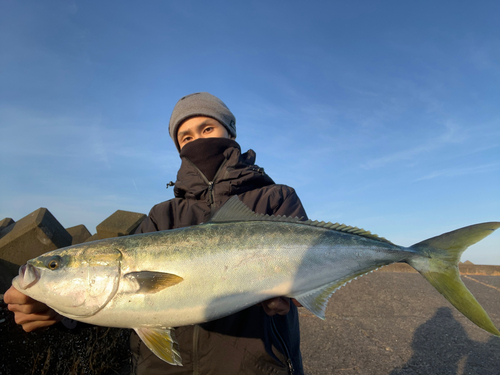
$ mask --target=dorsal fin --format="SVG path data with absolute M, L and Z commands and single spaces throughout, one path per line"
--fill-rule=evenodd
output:
M 239 199 L 236 195 L 230 198 L 214 215 L 209 222 L 213 223 L 217 223 L 241 221 L 277 221 L 296 222 L 300 221 L 300 218 L 292 218 L 284 216 L 273 216 L 255 213 L 242 202 Z
M 299 222 L 302 224 L 334 230 L 347 233 L 364 237 L 391 244 L 393 244 L 392 242 L 386 239 L 361 228 L 350 226 L 343 224 L 327 222 L 321 221 L 321 222 L 309 220 L 303 222 Z
M 242 202 L 239 199 L 237 195 L 233 196 L 217 211 L 209 222 L 214 223 L 219 223 L 241 221 L 264 221 L 287 222 L 296 223 L 338 231 L 361 236 L 387 243 L 392 244 L 391 242 L 370 232 L 363 229 L 343 224 L 326 222 L 322 221 L 321 222 L 309 220 L 303 221 L 299 218 L 293 218 L 285 216 L 273 216 L 255 213 Z

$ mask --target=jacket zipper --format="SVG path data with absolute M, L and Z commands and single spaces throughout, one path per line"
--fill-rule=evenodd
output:
M 214 188 L 214 184 L 220 172 L 223 168 L 227 161 L 227 159 L 225 159 L 217 171 L 212 181 L 208 181 L 206 177 L 192 161 L 186 158 L 199 174 L 208 186 L 208 197 L 210 208 L 210 218 L 213 216 L 216 210 L 215 201 Z M 193 375 L 199 375 L 198 347 L 199 335 L 200 326 L 194 324 L 193 337 Z
M 214 182 L 213 181 L 209 181 L 208 184 L 208 188 L 209 202 L 211 210 L 212 212 L 212 208 L 214 205 L 214 201 L 215 199 L 213 189 Z
M 193 162 L 186 158 L 197 171 L 204 181 L 208 186 L 208 199 L 210 207 L 210 218 L 214 215 L 216 210 L 215 199 L 214 188 L 214 184 L 218 176 L 226 163 L 228 159 L 225 159 L 217 171 L 212 181 L 209 181 L 206 177 Z
M 280 341 L 283 348 L 284 349 L 287 362 L 287 364 L 290 375 L 293 375 L 294 373 L 293 363 L 292 363 L 289 351 L 284 340 L 280 334 L 275 324 L 275 322 L 272 316 L 270 317 L 271 321 L 272 329 Z

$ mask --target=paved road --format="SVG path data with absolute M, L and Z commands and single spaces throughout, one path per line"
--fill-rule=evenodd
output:
M 500 339 L 481 330 L 463 316 L 450 304 L 421 276 L 415 273 L 374 272 L 351 283 L 337 291 L 329 301 L 325 322 L 300 307 L 302 340 L 302 350 L 305 372 L 310 375 L 339 374 L 346 375 L 363 374 L 417 375 L 500 374 Z M 500 328 L 500 276 L 461 276 L 465 284 L 489 314 L 496 326 Z

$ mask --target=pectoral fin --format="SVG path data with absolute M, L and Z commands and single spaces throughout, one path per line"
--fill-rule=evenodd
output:
M 150 350 L 161 359 L 170 364 L 182 366 L 182 360 L 179 351 L 179 346 L 176 340 L 174 332 L 174 328 L 157 329 L 151 328 L 136 328 L 135 330 L 139 337 Z
M 164 289 L 175 285 L 183 281 L 183 278 L 174 274 L 160 272 L 144 271 L 134 272 L 128 273 L 124 276 L 122 281 L 123 283 L 122 292 L 142 293 L 146 294 L 159 292 Z

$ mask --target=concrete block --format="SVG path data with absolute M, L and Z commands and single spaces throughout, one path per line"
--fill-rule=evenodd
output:
M 10 287 L 12 279 L 18 274 L 19 266 L 25 263 L 29 260 L 49 251 L 71 245 L 71 236 L 56 219 L 46 208 L 39 208 L 39 209 L 24 217 L 20 220 L 11 224 L 2 230 L 2 235 L 0 239 L 0 273 L 3 275 L 0 278 L 0 292 L 4 292 Z
M 67 232 L 72 236 L 72 245 L 74 245 L 79 244 L 84 242 L 89 238 L 91 237 L 91 234 L 85 226 L 85 225 L 81 224 L 81 225 L 74 226 L 69 228 L 66 228 Z
M 0 223 L 0 239 L 3 237 L 13 229 L 15 222 L 15 221 L 10 218 L 4 218 Z
M 90 237 L 83 242 L 90 242 L 94 241 L 99 240 L 98 235 L 96 232 L 95 234 Z
M 1 220 L 0 221 L 0 231 L 1 231 L 6 227 L 10 226 L 10 225 L 15 223 L 15 221 L 11 218 L 5 218 Z
M 46 208 L 40 208 L 3 230 L 9 229 L 11 230 L 0 239 L 0 259 L 7 263 L 19 266 L 23 264 L 28 260 L 55 249 L 71 245 L 72 237 Z
M 145 214 L 138 213 L 120 210 L 118 210 L 102 222 L 96 227 L 97 233 L 99 239 L 111 238 L 120 236 L 124 236 L 132 234 L 142 222 L 146 216 Z

